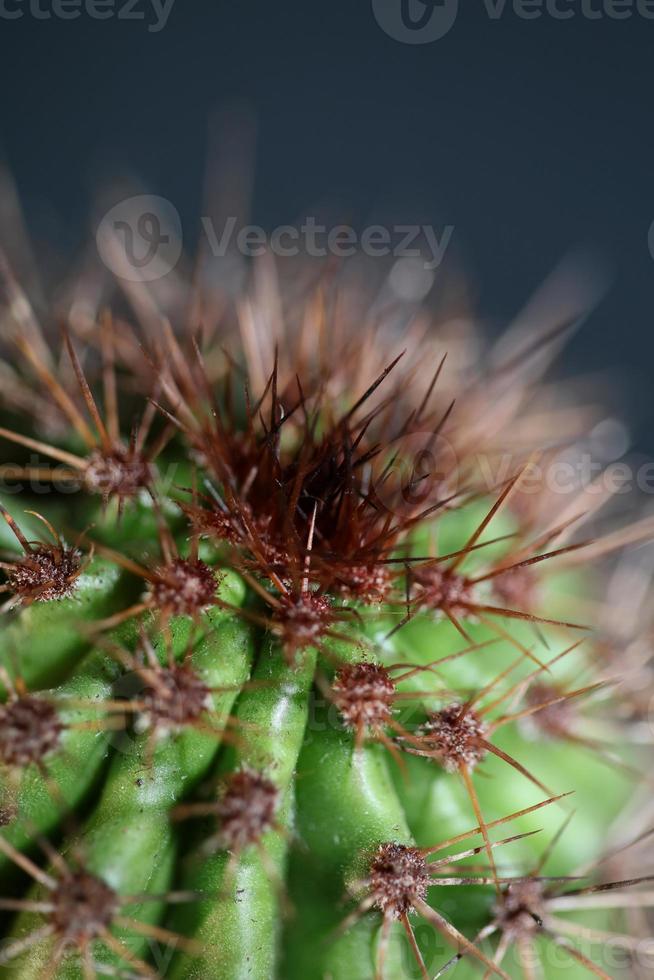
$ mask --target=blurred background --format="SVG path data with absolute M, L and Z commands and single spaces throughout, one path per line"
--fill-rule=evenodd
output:
M 71 261 L 92 238 L 98 189 L 124 173 L 170 202 L 179 214 L 186 248 L 200 237 L 207 163 L 226 151 L 235 183 L 222 185 L 224 214 L 242 196 L 248 220 L 268 230 L 323 213 L 360 231 L 374 222 L 428 224 L 448 246 L 430 281 L 434 292 L 463 275 L 470 304 L 494 331 L 508 324 L 561 259 L 576 253 L 569 275 L 586 279 L 592 267 L 590 293 L 601 301 L 563 354 L 563 372 L 609 373 L 620 383 L 616 407 L 629 420 L 635 452 L 654 452 L 654 399 L 652 393 L 654 282 L 654 139 L 651 95 L 654 85 L 654 4 L 639 0 L 565 0 L 523 3 L 402 0 L 210 0 L 1 0 L 0 5 L 0 84 L 3 95 L 0 151 L 16 183 L 30 232 L 41 249 Z M 241 144 L 221 145 L 225 112 L 241 133 Z

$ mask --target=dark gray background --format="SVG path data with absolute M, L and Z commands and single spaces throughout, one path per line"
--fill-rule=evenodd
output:
M 293 220 L 316 201 L 337 201 L 356 225 L 380 207 L 455 226 L 457 252 L 476 288 L 478 309 L 498 324 L 507 321 L 570 246 L 588 245 L 609 260 L 615 274 L 609 294 L 567 353 L 566 369 L 613 369 L 627 380 L 627 409 L 641 448 L 654 451 L 653 355 L 654 263 L 648 248 L 648 229 L 654 219 L 652 109 L 654 81 L 654 23 L 635 15 L 629 19 L 523 20 L 508 9 L 500 20 L 489 20 L 481 0 L 466 0 L 450 33 L 434 44 L 408 45 L 392 40 L 376 24 L 369 0 L 177 0 L 164 31 L 151 33 L 143 21 L 38 20 L 27 12 L 17 21 L 0 20 L 0 84 L 3 95 L 2 148 L 16 177 L 30 221 L 60 248 L 74 250 L 84 234 L 95 188 L 104 177 L 125 170 L 139 175 L 154 192 L 169 198 L 191 225 L 199 215 L 201 178 L 207 154 L 207 122 L 214 108 L 239 98 L 248 101 L 259 116 L 257 175 L 252 218 L 268 228 Z M 11 9 L 21 0 L 4 0 Z

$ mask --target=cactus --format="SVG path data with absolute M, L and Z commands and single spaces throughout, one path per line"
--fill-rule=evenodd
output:
M 556 326 L 482 370 L 459 338 L 450 365 L 443 331 L 398 326 L 393 311 L 370 322 L 348 322 L 337 286 L 309 289 L 272 333 L 256 292 L 216 329 L 188 330 L 148 312 L 135 325 L 105 312 L 84 325 L 72 315 L 63 325 L 62 357 L 8 272 L 4 333 L 8 377 L 0 445 L 3 485 L 0 752 L 0 869 L 4 935 L 0 973 L 16 979 L 166 976 L 175 980 L 387 980 L 449 976 L 555 977 L 647 975 L 642 930 L 653 897 L 646 858 L 628 864 L 648 825 L 628 840 L 630 800 L 647 812 L 648 762 L 632 735 L 646 726 L 651 676 L 637 639 L 647 631 L 606 581 L 622 569 L 609 556 L 652 535 L 647 518 L 605 532 L 598 513 L 611 497 L 596 482 L 556 494 L 541 476 L 583 434 L 589 412 L 548 403 L 536 380 L 563 332 Z

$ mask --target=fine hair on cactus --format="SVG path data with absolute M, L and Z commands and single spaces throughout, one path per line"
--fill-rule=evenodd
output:
M 489 345 L 477 327 L 454 333 L 435 306 L 376 302 L 365 280 L 343 269 L 288 266 L 265 258 L 252 263 L 246 283 L 217 300 L 200 275 L 163 282 L 105 281 L 39 310 L 3 258 L 0 351 L 9 384 L 0 391 L 0 617 L 0 914 L 0 975 L 22 980 L 158 977 L 173 980 L 405 980 L 503 978 L 651 977 L 654 886 L 651 738 L 654 683 L 647 550 L 654 524 L 637 500 L 629 509 L 601 476 L 562 489 L 546 479 L 550 467 L 579 453 L 601 410 L 585 386 L 544 377 L 579 313 Z

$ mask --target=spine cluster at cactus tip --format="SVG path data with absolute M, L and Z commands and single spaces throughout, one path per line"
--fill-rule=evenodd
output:
M 561 460 L 573 463 L 604 416 L 586 386 L 544 380 L 570 322 L 518 331 L 493 346 L 460 317 L 457 329 L 426 306 L 366 299 L 366 286 L 332 269 L 291 276 L 264 260 L 236 298 L 198 282 L 93 282 L 40 305 L 3 260 L 0 314 L 0 977 L 24 980 L 158 977 L 170 980 L 421 980 L 508 977 L 529 980 L 648 977 L 654 975 L 654 817 L 651 745 L 654 678 L 647 553 L 654 523 L 637 503 L 632 514 L 603 471 L 564 484 L 548 477 Z

